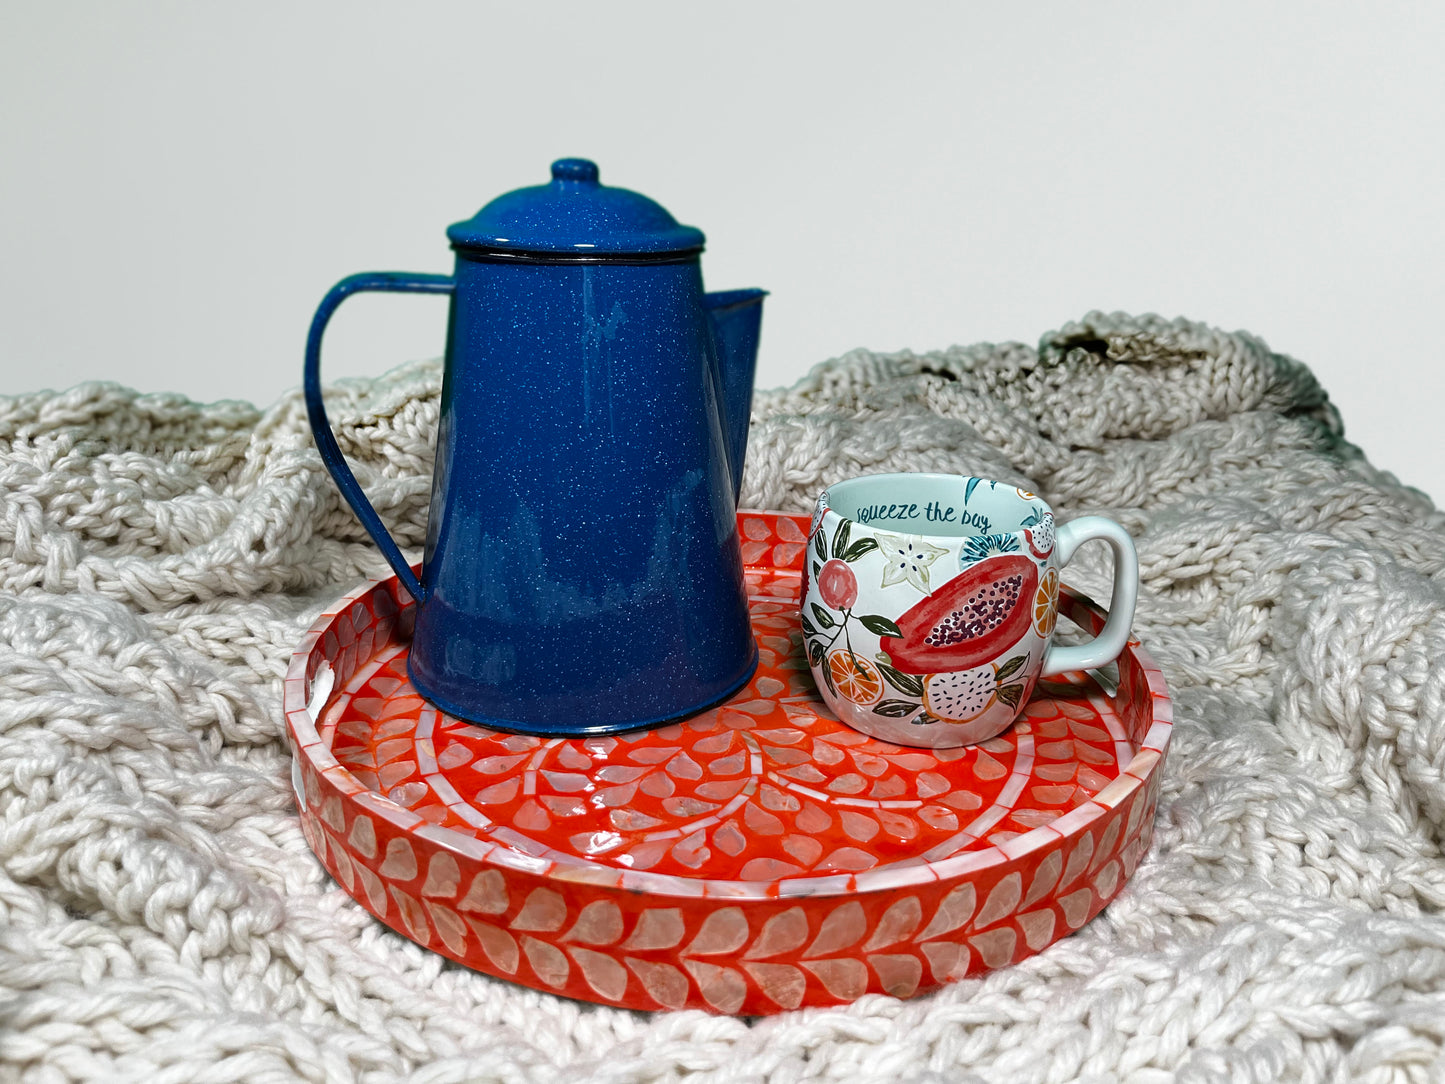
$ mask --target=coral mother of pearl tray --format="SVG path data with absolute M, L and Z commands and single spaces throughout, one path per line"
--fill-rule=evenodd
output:
M 1080 673 L 1040 686 L 1019 721 L 1002 736 L 975 747 L 929 750 L 880 743 L 839 723 L 818 698 L 802 654 L 797 610 L 808 517 L 746 510 L 739 515 L 759 669 L 747 688 L 719 707 L 661 729 L 585 739 L 548 739 L 497 732 L 447 716 L 417 695 L 405 676 L 412 602 L 393 577 L 364 586 L 323 614 L 298 647 L 284 685 L 295 789 L 306 839 L 332 877 L 365 908 L 399 934 L 473 969 L 544 991 L 627 1009 L 696 1009 L 753 1015 L 850 1002 L 870 992 L 906 997 L 1025 958 L 1084 925 L 1118 893 L 1150 844 L 1160 771 L 1171 732 L 1171 707 L 1161 673 L 1136 642 L 1117 662 L 1117 680 Z M 1091 601 L 1065 589 L 1060 610 L 1095 633 L 1107 615 Z

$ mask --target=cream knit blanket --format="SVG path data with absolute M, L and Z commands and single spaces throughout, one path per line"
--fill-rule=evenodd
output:
M 994 475 L 1042 492 L 1064 519 L 1095 511 L 1121 520 L 1138 539 L 1143 581 L 1136 630 L 1169 677 L 1177 717 L 1152 850 L 1123 894 L 1092 924 L 1023 964 L 907 1003 L 873 996 L 846 1009 L 805 1011 L 754 1021 L 689 1014 L 637 1014 L 569 1002 L 463 970 L 381 928 L 320 871 L 297 826 L 279 701 L 292 646 L 325 604 L 385 567 L 322 469 L 295 393 L 264 412 L 97 384 L 0 401 L 0 1080 L 189 1081 L 777 1082 L 1445 1080 L 1445 516 L 1344 444 L 1339 419 L 1309 370 L 1252 338 L 1181 321 L 1094 314 L 1041 341 L 884 356 L 859 351 L 819 367 L 796 387 L 757 395 L 743 504 L 804 511 L 827 482 L 866 471 L 933 470 Z M 331 417 L 364 485 L 406 546 L 423 540 L 440 367 L 428 362 L 334 388 Z M 1088 593 L 1105 594 L 1107 558 L 1087 546 L 1066 577 Z

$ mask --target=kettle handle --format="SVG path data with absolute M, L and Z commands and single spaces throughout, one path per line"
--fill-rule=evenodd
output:
M 324 464 L 347 502 L 388 561 L 403 586 L 417 602 L 423 601 L 424 589 L 358 483 L 333 434 L 324 408 L 320 379 L 320 351 L 323 334 L 333 313 L 346 298 L 360 292 L 452 293 L 455 288 L 454 278 L 444 275 L 391 272 L 369 272 L 349 276 L 335 285 L 322 301 L 313 318 L 308 336 L 303 377 L 304 394 L 312 433 Z

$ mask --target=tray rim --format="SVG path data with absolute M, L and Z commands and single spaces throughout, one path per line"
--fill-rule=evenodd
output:
M 814 899 L 905 889 L 952 881 L 1080 836 L 1146 785 L 1165 758 L 1172 731 L 1172 704 L 1162 672 L 1138 639 L 1131 637 L 1125 650 L 1139 663 L 1151 697 L 1152 717 L 1134 755 L 1115 778 L 1090 799 L 1052 821 L 1000 843 L 939 859 L 858 872 L 786 877 L 769 881 L 728 879 L 619 868 L 549 848 L 546 856 L 534 855 L 503 842 L 491 842 L 431 823 L 384 795 L 363 786 L 335 757 L 320 735 L 316 723 L 340 688 L 333 688 L 313 719 L 306 694 L 307 672 L 313 650 L 340 617 L 371 592 L 387 589 L 398 578 L 392 574 L 371 579 L 350 591 L 321 613 L 296 645 L 283 684 L 283 710 L 293 754 L 293 781 L 302 817 L 308 814 L 295 757 L 305 756 L 313 770 L 331 782 L 343 799 L 353 801 L 405 834 L 419 836 L 468 860 L 600 889 L 618 889 L 657 898 L 753 900 Z M 1059 592 L 1075 607 L 1102 619 L 1108 612 L 1090 598 L 1064 584 Z M 739 520 L 748 515 L 807 521 L 807 515 L 773 510 L 738 509 Z M 784 571 L 773 564 L 753 564 L 749 568 Z M 498 831 L 511 831 L 530 841 L 508 825 L 498 825 Z

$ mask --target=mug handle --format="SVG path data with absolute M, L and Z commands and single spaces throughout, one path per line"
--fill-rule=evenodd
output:
M 1082 543 L 1097 539 L 1107 542 L 1114 554 L 1114 570 L 1112 596 L 1106 623 L 1097 636 L 1085 644 L 1062 646 L 1051 642 L 1044 656 L 1041 676 L 1056 676 L 1065 672 L 1093 669 L 1114 661 L 1124 650 L 1127 644 L 1137 600 L 1139 578 L 1137 553 L 1132 538 L 1120 524 L 1102 516 L 1085 516 L 1061 525 L 1056 530 L 1055 546 L 1060 568 L 1068 562 Z
M 320 353 L 323 334 L 333 313 L 347 297 L 359 292 L 452 293 L 456 287 L 452 276 L 395 272 L 368 272 L 349 276 L 335 285 L 322 301 L 313 319 L 308 336 L 303 376 L 303 386 L 310 426 L 324 464 L 347 502 L 388 561 L 402 585 L 419 604 L 426 593 L 400 550 L 375 511 L 345 460 L 332 431 L 324 408 L 320 380 Z

